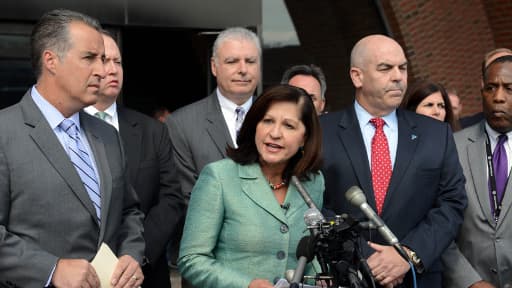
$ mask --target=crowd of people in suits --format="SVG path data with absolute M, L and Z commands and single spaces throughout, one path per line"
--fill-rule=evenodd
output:
M 210 66 L 218 84 L 212 94 L 157 120 L 115 103 L 123 87 L 122 55 L 113 35 L 102 29 L 97 20 L 81 13 L 58 8 L 43 15 L 31 33 L 31 57 L 37 81 L 18 104 L 0 111 L 0 287 L 99 287 L 103 280 L 91 262 L 104 242 L 118 258 L 107 281 L 113 287 L 170 287 L 166 251 L 169 241 L 181 237 L 178 266 L 186 287 L 233 287 L 270 288 L 298 264 L 296 250 L 300 240 L 310 233 L 303 218 L 309 207 L 291 180 L 295 176 L 311 195 L 311 201 L 325 212 L 365 219 L 365 214 L 345 200 L 344 193 L 352 186 L 360 187 L 372 207 L 399 239 L 404 256 L 375 230 L 363 231 L 359 247 L 377 287 L 436 287 L 504 287 L 512 283 L 512 233 L 510 218 L 512 185 L 508 185 L 512 147 L 507 140 L 512 134 L 512 51 L 500 48 L 486 55 L 482 67 L 482 112 L 479 121 L 465 129 L 459 113 L 460 103 L 440 84 L 425 80 L 408 91 L 407 57 L 398 42 L 385 35 L 368 35 L 357 42 L 351 51 L 349 76 L 355 88 L 354 103 L 342 111 L 325 113 L 326 78 L 316 65 L 297 65 L 284 72 L 282 83 L 268 88 L 259 97 L 255 93 L 261 81 L 261 44 L 256 34 L 244 28 L 228 28 L 220 33 L 214 43 Z M 315 259 L 305 267 L 306 275 L 320 273 L 319 262 Z

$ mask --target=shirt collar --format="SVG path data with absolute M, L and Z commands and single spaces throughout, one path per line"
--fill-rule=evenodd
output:
M 367 125 L 372 125 L 368 122 L 375 117 L 373 116 L 369 113 L 359 104 L 357 100 L 354 101 L 354 105 L 356 114 L 360 127 L 364 127 Z M 382 117 L 379 118 L 381 118 L 385 121 L 386 125 L 393 131 L 397 131 L 398 129 L 398 123 L 396 113 L 396 109 L 390 113 Z
M 227 98 L 221 93 L 219 88 L 216 89 L 217 95 L 217 97 L 219 101 L 221 108 L 225 109 L 231 113 L 235 114 L 235 110 L 239 105 L 236 104 Z M 240 106 L 243 107 L 246 112 L 248 111 L 252 104 L 253 98 L 254 97 L 250 97 L 246 102 L 241 105 Z
M 56 129 L 61 122 L 66 119 L 61 112 L 45 99 L 38 91 L 35 85 L 31 88 L 31 96 L 36 105 L 41 111 L 43 115 L 46 119 L 52 129 Z M 79 113 L 77 112 L 67 119 L 71 119 L 73 121 L 80 131 L 80 122 Z
M 114 103 L 102 112 L 104 112 L 109 116 L 112 118 L 114 118 L 114 116 L 117 112 L 117 105 L 115 101 Z M 95 115 L 95 114 L 100 111 L 95 107 L 92 105 L 85 108 L 84 109 L 87 113 L 91 115 Z

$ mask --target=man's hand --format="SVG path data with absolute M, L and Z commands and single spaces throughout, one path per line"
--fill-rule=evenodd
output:
M 379 283 L 381 285 L 388 287 L 393 287 L 403 282 L 403 278 L 410 268 L 409 264 L 398 254 L 394 247 L 390 246 L 379 245 L 371 242 L 368 242 L 371 248 L 373 248 L 375 251 L 367 260 L 369 266 L 374 277 Z
M 142 284 L 144 277 L 140 266 L 138 262 L 132 257 L 128 255 L 124 255 L 119 258 L 118 263 L 112 275 L 111 283 L 114 288 L 131 288 L 138 287 Z
M 495 286 L 488 282 L 482 280 L 482 281 L 475 282 L 475 283 L 468 287 L 471 288 L 495 288 Z
M 248 288 L 272 288 L 275 286 L 267 280 L 265 279 L 253 279 L 250 283 Z
M 59 259 L 56 266 L 51 282 L 55 287 L 78 288 L 83 287 L 100 288 L 100 282 L 97 275 L 95 270 L 92 266 L 87 260 L 81 259 Z

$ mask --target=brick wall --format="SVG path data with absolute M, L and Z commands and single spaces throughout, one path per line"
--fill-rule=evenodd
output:
M 441 83 L 447 87 L 456 89 L 462 99 L 464 107 L 463 115 L 469 115 L 481 110 L 480 89 L 480 67 L 484 53 L 498 47 L 512 47 L 512 0 L 413 0 L 338 1 L 288 0 L 285 1 L 295 26 L 304 51 L 311 57 L 325 70 L 329 87 L 327 93 L 327 100 L 330 111 L 340 109 L 352 102 L 353 90 L 348 73 L 350 51 L 355 42 L 365 35 L 376 33 L 387 33 L 376 4 L 379 3 L 383 8 L 386 22 L 390 28 L 389 32 L 404 48 L 410 63 L 409 69 L 410 85 L 417 79 L 427 78 Z
M 483 54 L 499 46 L 510 46 L 510 30 L 512 26 L 510 15 L 511 1 L 461 0 L 444 1 L 440 0 L 423 1 L 399 0 L 385 0 L 385 6 L 386 16 L 396 20 L 391 29 L 402 37 L 399 40 L 404 47 L 410 63 L 410 84 L 416 79 L 429 79 L 441 83 L 447 87 L 456 89 L 463 102 L 463 115 L 469 115 L 481 110 L 480 85 L 480 70 Z M 509 11 L 503 11 L 505 1 Z

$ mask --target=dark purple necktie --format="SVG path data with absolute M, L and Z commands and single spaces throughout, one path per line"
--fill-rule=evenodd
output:
M 504 193 L 504 190 L 506 186 L 508 178 L 508 162 L 505 147 L 504 145 L 507 140 L 507 135 L 500 135 L 498 138 L 498 142 L 494 151 L 493 156 L 493 164 L 494 168 L 496 185 L 497 197 L 498 203 L 500 203 Z M 491 195 L 491 205 L 494 213 L 494 208 L 492 193 Z

